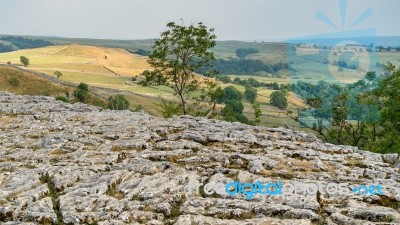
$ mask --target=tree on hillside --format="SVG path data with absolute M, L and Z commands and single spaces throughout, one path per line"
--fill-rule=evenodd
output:
M 60 78 L 62 75 L 62 73 L 60 71 L 56 71 L 55 70 L 54 75 L 58 77 L 56 78 Z
M 182 112 L 184 114 L 188 114 L 188 102 L 191 92 L 198 90 L 200 87 L 200 79 L 197 79 L 194 72 L 198 69 L 211 66 L 211 61 L 214 60 L 214 54 L 210 49 L 214 47 L 216 43 L 215 40 L 217 36 L 213 33 L 215 29 L 209 29 L 201 23 L 194 25 L 187 26 L 174 24 L 174 22 L 167 23 L 167 30 L 161 33 L 160 38 L 156 40 L 153 46 L 153 51 L 149 54 L 148 62 L 155 70 L 149 73 L 158 73 L 164 77 L 166 81 L 165 84 L 172 88 L 175 93 L 179 98 Z
M 258 49 L 250 48 L 240 48 L 236 50 L 236 54 L 238 58 L 243 59 L 248 55 L 251 54 L 259 53 L 259 50 Z
M 24 56 L 20 56 L 20 61 L 24 66 L 28 66 L 30 63 L 28 58 Z
M 257 97 L 257 89 L 254 88 L 250 86 L 245 86 L 245 89 L 244 96 L 249 102 L 254 103 Z
M 288 105 L 288 103 L 287 99 L 285 95 L 286 94 L 281 91 L 274 91 L 270 96 L 270 102 L 272 105 L 277 107 L 281 109 L 286 109 Z
M 243 95 L 242 97 L 242 93 L 233 86 L 229 86 L 224 89 L 224 101 L 226 102 L 231 100 L 236 101 L 242 101 Z
M 389 63 L 386 68 L 390 72 L 389 76 L 382 80 L 381 84 L 374 93 L 378 97 L 380 101 L 381 119 L 379 124 L 379 128 L 377 133 L 377 137 L 378 141 L 374 140 L 371 140 L 373 146 L 373 150 L 383 153 L 395 152 L 400 153 L 400 95 L 400 68 L 396 68 L 393 64 Z

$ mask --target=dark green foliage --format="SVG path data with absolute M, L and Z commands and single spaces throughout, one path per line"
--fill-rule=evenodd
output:
M 242 97 L 242 93 L 233 86 L 229 86 L 224 89 L 224 100 L 225 102 L 230 101 L 242 101 L 243 95 Z
M 88 85 L 84 83 L 80 83 L 77 88 L 74 92 L 74 97 L 78 99 L 80 102 L 84 102 L 88 99 L 89 95 L 88 90 L 89 92 L 89 88 Z
M 137 83 L 140 85 L 145 86 L 150 86 L 154 85 L 155 86 L 159 85 L 163 85 L 167 84 L 167 78 L 164 76 L 162 74 L 159 70 L 149 71 L 150 70 L 145 70 L 141 76 L 145 79 L 143 79 Z
M 258 75 L 259 72 L 274 73 L 280 70 L 285 69 L 289 69 L 289 65 L 287 63 L 267 64 L 260 60 L 250 59 L 232 59 L 228 60 L 222 59 L 217 59 L 212 64 L 212 68 L 219 71 L 220 74 L 225 75 L 230 75 L 234 74 L 241 75 Z M 201 74 L 205 74 L 206 71 L 209 70 L 209 67 L 202 67 L 195 71 Z
M 89 88 L 87 84 L 85 83 L 80 83 L 77 88 L 81 90 L 86 91 L 88 92 L 89 90 Z
M 114 96 L 110 96 L 108 99 L 109 103 L 108 104 L 108 108 L 112 110 L 125 110 L 129 108 L 129 102 L 125 97 L 125 96 L 121 94 L 118 94 Z
M 396 69 L 394 65 L 388 63 L 387 68 L 389 72 L 390 70 L 390 75 L 381 81 L 380 85 L 374 93 L 379 99 L 380 106 L 381 112 L 381 119 L 379 124 L 382 129 L 377 134 L 378 137 L 376 142 L 372 146 L 373 150 L 383 153 L 395 152 L 400 153 L 400 86 L 400 68 Z
M 257 80 L 253 78 L 250 78 L 246 80 L 242 80 L 238 77 L 235 77 L 232 83 L 244 86 L 259 87 L 264 87 L 269 89 L 278 90 L 286 90 L 291 91 L 292 87 L 292 85 L 290 84 L 279 84 L 276 82 L 270 83 L 260 82 Z
M 24 56 L 20 56 L 20 61 L 24 66 L 28 66 L 30 63 L 28 58 Z
M 315 85 L 302 82 L 293 85 L 293 91 L 307 101 L 311 109 L 300 111 L 297 121 L 302 125 L 316 131 L 326 141 L 331 143 L 356 146 L 362 149 L 370 150 L 382 153 L 399 152 L 400 146 L 400 88 L 400 70 L 395 68 L 392 64 L 388 64 L 386 70 L 390 73 L 386 78 L 377 77 L 374 72 L 367 73 L 364 79 L 351 84 L 343 85 L 332 84 L 322 81 Z M 313 124 L 306 123 L 311 117 L 314 118 Z
M 89 93 L 86 91 L 82 89 L 77 88 L 74 92 L 74 97 L 78 99 L 81 102 L 85 102 L 89 96 Z
M 376 73 L 377 72 L 368 72 L 366 75 L 366 79 L 371 82 L 371 81 L 375 80 L 377 76 Z
M 7 41 L 11 43 L 19 49 L 23 49 L 38 48 L 42 47 L 51 46 L 53 45 L 53 43 L 39 39 L 32 39 L 20 37 L 12 36 L 7 36 L 5 37 L 0 37 L 0 41 L 1 40 Z M 11 50 L 12 51 L 15 49 Z
M 231 122 L 236 122 L 247 123 L 249 122 L 248 118 L 243 115 L 244 106 L 243 105 L 241 101 L 238 101 L 230 100 L 228 101 L 227 101 L 225 106 L 222 110 L 221 113 L 224 117 L 225 120 Z
M 180 105 L 174 102 L 168 101 L 162 98 L 161 99 L 161 103 L 159 104 L 162 109 L 162 113 L 165 118 L 170 118 L 174 116 L 175 115 L 180 115 L 182 114 L 181 107 Z
M 150 53 L 150 51 L 149 50 L 139 49 L 137 50 L 133 53 L 144 56 L 148 56 Z
M 240 78 L 239 77 L 235 77 L 233 82 L 236 84 L 241 84 L 242 82 Z
M 254 88 L 250 86 L 245 86 L 245 90 L 244 95 L 245 99 L 252 103 L 254 103 L 257 97 L 257 90 Z
M 243 112 L 244 108 L 243 103 L 239 101 L 230 100 L 226 102 L 225 109 L 228 110 L 232 111 L 235 114 L 239 114 Z
M 70 101 L 64 96 L 58 96 L 54 99 L 68 103 Z
M 274 106 L 275 106 L 281 109 L 286 109 L 288 105 L 288 103 L 287 99 L 285 95 L 282 91 L 275 91 L 271 94 L 270 99 L 270 103 Z
M 275 83 L 272 83 L 272 88 L 275 90 L 279 90 L 280 88 L 278 83 L 277 82 L 273 82 Z
M 259 53 L 259 50 L 258 49 L 250 48 L 240 48 L 236 50 L 236 54 L 238 58 L 243 59 L 248 55 L 252 54 Z
M 217 80 L 218 80 L 224 83 L 232 83 L 232 81 L 230 77 L 229 76 L 219 75 L 218 75 L 216 76 Z
M 0 44 L 0 53 L 2 53 L 14 51 L 14 48 L 10 45 L 5 45 L 1 43 Z
M 17 78 L 13 77 L 9 79 L 8 82 L 11 86 L 16 87 L 18 87 L 20 83 L 20 82 Z

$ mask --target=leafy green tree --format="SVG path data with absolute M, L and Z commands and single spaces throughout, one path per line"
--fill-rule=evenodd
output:
M 239 84 L 240 85 L 242 81 L 241 80 L 239 77 L 235 77 L 233 82 L 236 84 Z
M 108 99 L 109 103 L 108 104 L 108 108 L 112 110 L 127 110 L 129 107 L 129 102 L 125 97 L 125 96 L 121 94 L 118 94 L 114 96 L 110 96 Z
M 20 56 L 20 61 L 24 66 L 28 66 L 30 63 L 29 59 L 28 58 L 24 56 Z
M 243 95 L 242 97 L 242 93 L 233 86 L 229 86 L 224 89 L 224 96 L 225 102 L 233 100 L 234 101 L 242 101 Z
M 162 85 L 166 84 L 167 80 L 158 70 L 148 71 L 150 70 L 145 70 L 142 74 L 141 76 L 145 78 L 137 83 L 143 86 Z
M 243 113 L 244 107 L 242 102 L 240 101 L 230 100 L 226 102 L 225 106 L 222 110 L 221 112 L 224 117 L 225 120 L 231 122 L 235 122 L 237 121 L 243 123 L 249 123 L 249 121 L 247 117 L 243 115 Z
M 386 68 L 390 73 L 390 75 L 381 81 L 380 87 L 375 91 L 375 93 L 381 103 L 380 109 L 381 113 L 380 129 L 378 129 L 378 136 L 377 140 L 373 146 L 374 151 L 385 153 L 394 152 L 400 153 L 400 87 L 400 68 L 396 68 L 393 64 L 389 63 Z
M 261 85 L 261 83 L 255 79 L 254 78 L 250 78 L 247 80 L 250 86 L 251 85 L 253 87 L 260 87 Z
M 245 99 L 252 103 L 254 103 L 256 101 L 257 95 L 257 89 L 253 88 L 249 86 L 245 86 L 245 90 L 244 95 Z
M 275 81 L 272 85 L 272 88 L 275 90 L 279 90 L 280 88 L 279 84 L 276 82 Z
M 270 102 L 272 105 L 277 107 L 281 109 L 286 109 L 288 105 L 288 103 L 287 99 L 285 95 L 282 91 L 274 91 L 270 96 Z
M 209 29 L 201 23 L 198 23 L 197 26 L 193 25 L 188 26 L 178 25 L 173 22 L 167 23 L 167 30 L 161 33 L 160 38 L 156 40 L 153 46 L 153 50 L 150 54 L 148 60 L 149 64 L 168 81 L 166 84 L 171 87 L 179 98 L 183 115 L 188 113 L 187 104 L 190 97 L 190 93 L 199 89 L 200 83 L 194 72 L 201 68 L 208 67 L 214 58 L 214 54 L 210 49 L 214 47 L 216 43 L 215 40 L 217 36 L 213 33 L 215 29 Z
M 56 78 L 60 78 L 62 75 L 62 73 L 60 71 L 56 71 L 55 70 L 54 75 L 58 77 Z

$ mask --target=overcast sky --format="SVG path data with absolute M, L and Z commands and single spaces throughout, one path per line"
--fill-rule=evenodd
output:
M 358 29 L 375 28 L 378 35 L 400 35 L 398 24 L 400 20 L 400 0 L 348 0 L 344 26 L 342 26 L 339 2 L 345 3 L 347 0 L 0 0 L 0 34 L 29 35 L 120 39 L 141 39 L 157 37 L 164 28 L 167 22 L 172 21 L 179 22 L 181 18 L 187 24 L 203 21 L 207 26 L 215 28 L 219 40 L 284 40 L 289 38 Z M 330 26 L 315 17 L 318 10 L 333 22 Z M 348 27 L 367 10 L 369 17 L 353 27 Z M 372 14 L 368 12 L 368 8 L 372 10 Z

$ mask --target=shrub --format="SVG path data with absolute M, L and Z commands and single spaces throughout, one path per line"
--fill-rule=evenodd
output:
M 9 84 L 14 87 L 18 87 L 20 83 L 18 79 L 14 77 L 12 79 L 11 77 L 8 81 Z
M 74 97 L 78 99 L 81 102 L 85 102 L 87 99 L 89 95 L 89 93 L 88 92 L 82 89 L 78 88 L 74 91 Z
M 55 99 L 59 101 L 62 101 L 67 103 L 70 101 L 64 96 L 57 96 Z
M 166 118 L 170 118 L 175 115 L 179 115 L 182 114 L 181 110 L 181 106 L 178 104 L 174 102 L 168 101 L 162 98 L 161 101 L 161 103 L 159 105 L 162 109 L 163 116 Z
M 127 99 L 122 94 L 118 94 L 114 96 L 111 96 L 107 99 L 109 100 L 108 108 L 112 110 L 125 110 L 129 108 L 129 103 Z
M 88 85 L 84 83 L 80 83 L 78 86 L 78 89 L 83 90 L 87 92 L 89 91 L 89 89 Z

